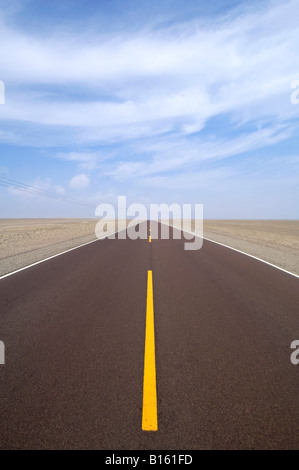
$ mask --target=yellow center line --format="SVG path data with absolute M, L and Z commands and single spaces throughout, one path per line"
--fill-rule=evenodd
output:
M 145 347 L 144 362 L 143 398 L 142 425 L 142 431 L 158 431 L 157 414 L 157 402 L 156 379 L 155 348 L 154 319 L 153 296 L 153 290 L 152 271 L 148 270 L 147 287 L 147 296 L 146 319 Z
M 151 243 L 151 236 L 149 236 L 149 243 Z

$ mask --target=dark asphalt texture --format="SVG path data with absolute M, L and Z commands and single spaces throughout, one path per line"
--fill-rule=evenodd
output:
M 0 338 L 6 346 L 6 365 L 0 365 L 0 449 L 84 449 L 125 450 L 260 449 L 299 449 L 299 367 L 291 363 L 291 341 L 299 339 L 299 280 L 275 268 L 222 246 L 206 241 L 199 251 L 184 251 L 184 240 L 111 240 L 107 239 L 90 244 L 0 280 Z M 158 432 L 145 432 L 141 430 L 147 283 L 147 270 L 153 271 L 158 415 Z

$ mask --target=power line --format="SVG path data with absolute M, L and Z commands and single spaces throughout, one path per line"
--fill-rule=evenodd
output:
M 43 190 L 39 189 L 18 181 L 1 176 L 0 177 L 0 185 L 4 187 L 11 188 L 28 193 L 32 194 L 37 196 L 60 201 L 94 208 L 95 206 L 92 204 L 79 200 L 48 191 Z
M 0 185 L 33 194 L 39 196 L 71 203 L 82 205 L 95 208 L 92 204 L 79 200 L 65 196 L 55 193 L 39 189 L 17 181 L 4 177 L 0 177 Z

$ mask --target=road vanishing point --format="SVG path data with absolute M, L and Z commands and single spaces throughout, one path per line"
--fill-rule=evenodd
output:
M 184 239 L 152 239 L 149 221 L 147 240 L 115 239 L 99 240 L 0 279 L 0 338 L 5 345 L 5 364 L 0 366 L 0 449 L 143 449 L 299 449 L 299 367 L 290 362 L 291 342 L 299 338 L 299 282 L 297 277 L 224 246 L 205 240 L 199 251 L 184 251 Z

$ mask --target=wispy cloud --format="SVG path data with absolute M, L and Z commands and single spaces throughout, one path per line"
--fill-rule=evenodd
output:
M 201 163 L 213 161 L 218 161 L 280 142 L 289 137 L 298 128 L 292 128 L 285 126 L 275 126 L 262 128 L 246 134 L 233 138 L 205 140 L 198 137 L 191 142 L 185 138 L 176 138 L 163 141 L 163 139 L 158 139 L 153 142 L 140 144 L 135 148 L 135 153 L 142 153 L 148 155 L 148 161 L 145 157 L 142 162 L 131 161 L 129 160 L 116 163 L 115 168 L 107 170 L 107 173 L 119 180 L 124 180 L 132 178 L 137 178 L 151 175 L 175 172 L 179 170 L 181 171 L 185 168 L 196 168 Z
M 141 186 L 191 188 L 198 190 L 235 177 L 248 184 L 245 170 L 236 167 L 236 158 L 241 159 L 248 153 L 258 152 L 268 158 L 267 149 L 280 148 L 281 155 L 292 153 L 299 124 L 299 107 L 290 103 L 292 80 L 298 79 L 299 5 L 298 0 L 269 0 L 251 5 L 243 2 L 234 10 L 225 9 L 226 15 L 195 16 L 189 19 L 178 14 L 167 22 L 167 9 L 163 9 L 163 17 L 150 20 L 146 26 L 137 28 L 120 21 L 113 30 L 96 28 L 92 18 L 86 21 L 86 27 L 78 30 L 76 23 L 69 23 L 67 28 L 53 26 L 45 31 L 37 27 L 32 31 L 13 20 L 16 9 L 22 12 L 23 2 L 14 2 L 15 8 L 3 7 L 0 16 L 0 48 L 1 78 L 6 84 L 6 104 L 0 108 L 0 142 L 22 147 L 29 146 L 42 150 L 43 158 L 53 157 L 55 164 L 62 165 L 66 173 L 63 186 L 75 191 L 85 189 L 91 199 L 101 192 L 92 183 L 99 180 L 108 194 L 131 190 L 143 198 Z M 287 148 L 281 150 L 283 142 Z
M 92 153 L 84 152 L 73 152 L 65 153 L 61 152 L 56 155 L 56 157 L 64 161 L 75 162 L 78 164 L 78 168 L 84 170 L 90 171 L 94 170 L 98 167 L 100 162 L 107 159 L 107 156 L 102 154 L 99 152 Z
M 88 187 L 90 183 L 90 179 L 88 175 L 86 174 L 79 174 L 81 175 L 76 175 L 71 179 L 69 184 L 72 189 L 80 190 L 84 189 Z
M 158 123 L 168 131 L 188 134 L 200 131 L 211 117 L 224 113 L 237 113 L 240 119 L 261 119 L 271 115 L 278 119 L 293 116 L 295 112 L 288 99 L 290 83 L 297 71 L 294 56 L 299 38 L 299 30 L 295 19 L 299 12 L 298 2 L 290 1 L 282 4 L 274 3 L 272 8 L 222 20 L 205 25 L 193 22 L 151 32 L 147 30 L 132 34 L 125 33 L 114 36 L 106 35 L 94 36 L 86 43 L 84 34 L 47 37 L 33 37 L 3 25 L 0 35 L 1 44 L 7 44 L 1 51 L 1 72 L 8 85 L 7 104 L 1 114 L 3 120 L 31 122 L 44 126 L 73 127 L 88 140 L 88 131 L 94 140 L 97 132 L 98 141 L 118 139 L 122 130 L 123 138 L 136 138 L 144 136 L 144 125 L 147 125 L 148 133 L 156 135 Z M 51 86 L 51 91 L 36 92 L 32 90 L 36 85 Z M 79 86 L 84 96 L 78 101 L 72 94 Z M 18 92 L 14 87 L 9 92 L 9 85 L 18 84 Z M 270 104 L 281 99 L 279 108 Z M 26 84 L 32 88 L 21 90 Z

